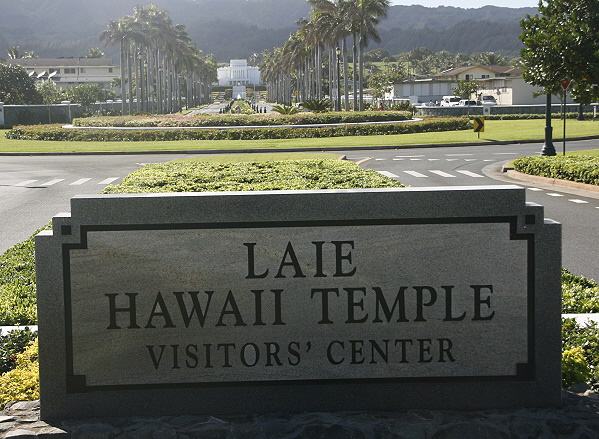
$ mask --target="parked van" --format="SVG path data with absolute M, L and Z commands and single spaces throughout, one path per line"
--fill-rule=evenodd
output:
M 460 97 L 456 96 L 443 96 L 440 106 L 457 106 L 460 100 Z

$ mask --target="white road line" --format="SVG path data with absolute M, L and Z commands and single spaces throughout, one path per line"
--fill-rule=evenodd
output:
M 418 172 L 414 171 L 402 171 L 412 176 L 420 178 L 427 178 L 428 176 Z
M 409 155 L 407 156 L 397 156 L 395 157 L 402 158 L 409 158 L 424 157 L 424 155 Z
M 475 154 L 472 153 L 464 153 L 460 154 L 444 154 L 449 157 L 454 156 L 454 157 L 461 156 L 471 156 Z
M 54 179 L 40 185 L 45 187 L 53 185 L 62 181 L 64 181 L 64 179 Z
M 458 172 L 464 175 L 476 178 L 484 178 L 484 176 L 470 171 L 464 170 L 459 170 L 455 171 Z
M 418 158 L 411 158 L 410 161 L 421 161 L 424 159 Z
M 487 162 L 491 162 L 496 160 L 494 160 L 490 159 L 486 159 L 482 161 Z
M 533 191 L 543 191 L 543 189 L 539 188 L 527 188 L 528 190 Z
M 477 159 L 463 159 L 468 162 L 473 161 L 479 160 Z
M 402 161 L 405 159 L 401 158 L 393 158 L 393 161 Z
M 399 176 L 387 171 L 376 171 L 379 173 L 385 176 L 393 178 L 398 178 Z
M 428 161 L 438 161 L 441 159 L 437 158 L 429 158 Z
M 429 172 L 436 174 L 442 177 L 453 178 L 457 177 L 456 176 L 439 170 L 430 170 Z
M 547 193 L 548 196 L 556 197 L 560 197 L 564 196 L 562 194 L 554 193 Z
M 375 161 L 383 161 L 387 159 L 384 158 L 376 158 Z
M 569 201 L 579 204 L 588 204 L 588 202 L 583 200 L 577 199 L 569 199 Z
M 460 159 L 458 159 L 446 159 L 446 161 L 456 161 Z
M 118 180 L 119 177 L 116 177 L 112 178 L 108 178 L 98 183 L 100 185 L 107 185 L 117 180 Z
M 39 180 L 28 180 L 15 184 L 14 186 L 18 187 L 22 187 L 30 185 L 38 181 Z
M 503 153 L 492 153 L 495 155 L 517 155 L 518 153 L 505 152 Z
M 91 180 L 91 178 L 82 178 L 72 183 L 69 184 L 71 185 L 81 185 Z

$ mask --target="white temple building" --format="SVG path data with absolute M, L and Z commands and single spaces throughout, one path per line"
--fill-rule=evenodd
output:
M 217 69 L 218 83 L 219 86 L 252 85 L 260 85 L 260 71 L 259 67 L 253 66 L 248 66 L 247 59 L 235 59 L 230 61 L 230 65 L 227 67 L 222 67 Z

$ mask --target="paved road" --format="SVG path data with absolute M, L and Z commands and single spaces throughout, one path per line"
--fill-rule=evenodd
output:
M 527 188 L 527 201 L 543 205 L 545 209 L 545 216 L 563 224 L 563 266 L 578 274 L 599 280 L 599 260 L 597 256 L 599 249 L 599 194 L 513 180 L 500 172 L 501 164 L 508 160 L 527 155 L 534 155 L 541 150 L 542 145 L 538 144 L 524 145 L 485 146 L 450 148 L 429 148 L 402 150 L 344 152 L 349 159 L 398 180 L 405 185 L 416 187 L 490 185 L 505 184 L 516 184 Z M 568 149 L 592 149 L 599 148 L 599 140 L 570 143 Z
M 20 242 L 27 238 L 37 229 L 47 224 L 52 217 L 58 213 L 70 211 L 69 202 L 70 198 L 79 194 L 92 194 L 101 192 L 106 185 L 120 182 L 122 178 L 139 167 L 141 163 L 154 163 L 185 157 L 185 155 L 140 155 L 122 156 L 99 155 L 91 156 L 0 156 L 0 253 L 16 243 Z
M 436 148 L 344 152 L 349 159 L 397 179 L 404 184 L 416 187 L 488 185 L 514 183 L 527 187 L 527 200 L 545 206 L 545 216 L 563 223 L 564 247 L 564 265 L 576 273 L 599 280 L 599 259 L 597 253 L 599 238 L 599 196 L 587 193 L 513 181 L 498 171 L 501 163 L 516 157 L 538 153 L 542 145 L 518 145 Z M 33 231 L 44 225 L 57 213 L 69 211 L 69 200 L 73 195 L 98 193 L 108 184 L 115 183 L 144 163 L 153 163 L 191 156 L 182 154 L 156 155 L 43 156 L 21 157 L 0 156 L 0 252 L 30 236 Z M 587 141 L 569 145 L 570 149 L 599 148 L 599 141 Z

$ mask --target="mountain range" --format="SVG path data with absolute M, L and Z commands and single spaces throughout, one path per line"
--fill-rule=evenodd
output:
M 296 20 L 308 17 L 310 8 L 306 0 L 153 0 L 154 4 L 168 11 L 174 23 L 185 25 L 190 36 L 205 53 L 213 53 L 220 62 L 233 58 L 242 58 L 282 45 L 297 28 Z M 388 17 L 380 23 L 381 43 L 371 43 L 368 49 L 381 47 L 395 54 L 419 47 L 468 53 L 488 51 L 515 55 L 522 46 L 518 38 L 521 32 L 519 21 L 528 14 L 533 15 L 537 12 L 536 8 L 509 8 L 486 6 L 476 9 L 446 7 L 400 6 L 390 6 Z M 84 56 L 91 47 L 100 47 L 117 61 L 118 47 L 103 47 L 98 37 L 109 21 L 132 13 L 139 0 L 17 0 L 0 0 L 1 21 L 0 26 L 0 56 L 6 57 L 7 48 L 19 45 L 22 51 L 34 51 L 39 57 Z

